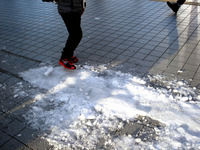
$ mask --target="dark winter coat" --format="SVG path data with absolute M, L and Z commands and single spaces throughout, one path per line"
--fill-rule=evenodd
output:
M 58 0 L 58 12 L 61 13 L 66 13 L 73 12 L 82 13 L 83 9 L 83 0 Z

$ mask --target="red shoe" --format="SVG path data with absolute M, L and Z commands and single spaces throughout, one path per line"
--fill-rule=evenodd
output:
M 58 63 L 62 66 L 67 69 L 72 69 L 72 70 L 76 69 L 76 65 L 75 67 L 72 62 L 67 60 L 68 59 L 62 59 L 64 60 L 60 59 Z
M 78 62 L 78 58 L 74 56 L 72 56 L 72 57 L 67 59 L 69 62 L 74 63 Z

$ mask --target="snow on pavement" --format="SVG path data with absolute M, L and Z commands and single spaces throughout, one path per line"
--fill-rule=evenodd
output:
M 27 120 L 34 128 L 49 132 L 43 135 L 46 140 L 57 149 L 98 149 L 97 145 L 101 145 L 106 149 L 127 149 L 139 149 L 143 148 L 152 149 L 200 149 L 200 98 L 196 93 L 195 89 L 180 81 L 164 82 L 161 76 L 153 77 L 149 80 L 142 79 L 134 76 L 117 71 L 108 70 L 105 66 L 94 67 L 86 65 L 74 71 L 66 70 L 60 67 L 44 66 L 23 72 L 20 75 L 33 86 L 39 89 L 45 89 L 47 92 L 33 93 L 34 101 L 29 112 L 24 116 Z M 110 132 L 124 127 L 120 119 L 127 122 L 135 119 L 139 116 L 147 116 L 160 122 L 166 126 L 162 129 L 156 129 L 158 136 L 155 140 L 146 142 L 131 135 L 121 135 L 113 138 Z M 163 83 L 168 84 L 164 87 L 148 84 L 154 80 L 158 80 Z

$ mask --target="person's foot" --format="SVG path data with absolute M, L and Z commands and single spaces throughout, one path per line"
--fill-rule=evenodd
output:
M 66 59 L 60 59 L 58 63 L 62 66 L 67 69 L 72 69 L 72 70 L 76 69 L 76 65 L 75 67 L 74 64 Z
M 177 13 L 180 7 L 177 3 L 172 3 L 168 1 L 167 4 L 175 13 Z
M 78 58 L 74 56 L 72 56 L 72 57 L 67 59 L 69 62 L 74 63 L 78 62 Z

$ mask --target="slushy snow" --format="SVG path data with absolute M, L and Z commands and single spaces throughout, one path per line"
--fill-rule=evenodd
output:
M 200 104 L 199 97 L 196 93 L 195 89 L 190 87 L 182 81 L 164 81 L 161 76 L 152 77 L 147 80 L 117 71 L 109 70 L 105 66 L 95 67 L 86 65 L 74 71 L 66 70 L 61 67 L 44 66 L 26 71 L 21 73 L 21 76 L 33 86 L 46 92 L 37 93 L 33 94 L 34 101 L 31 105 L 31 110 L 24 116 L 34 128 L 49 132 L 44 132 L 43 138 L 47 140 L 52 145 L 57 149 L 100 149 L 99 145 L 105 149 L 127 150 L 134 149 L 188 149 L 192 148 L 196 149 L 200 149 Z M 144 141 L 131 135 L 120 135 L 117 137 L 112 137 L 112 131 L 120 130 L 123 126 L 122 121 L 132 121 L 139 116 L 147 116 L 160 122 L 164 125 L 163 129 L 155 129 L 158 135 L 154 141 Z M 153 82 L 159 80 L 161 84 L 158 85 Z

